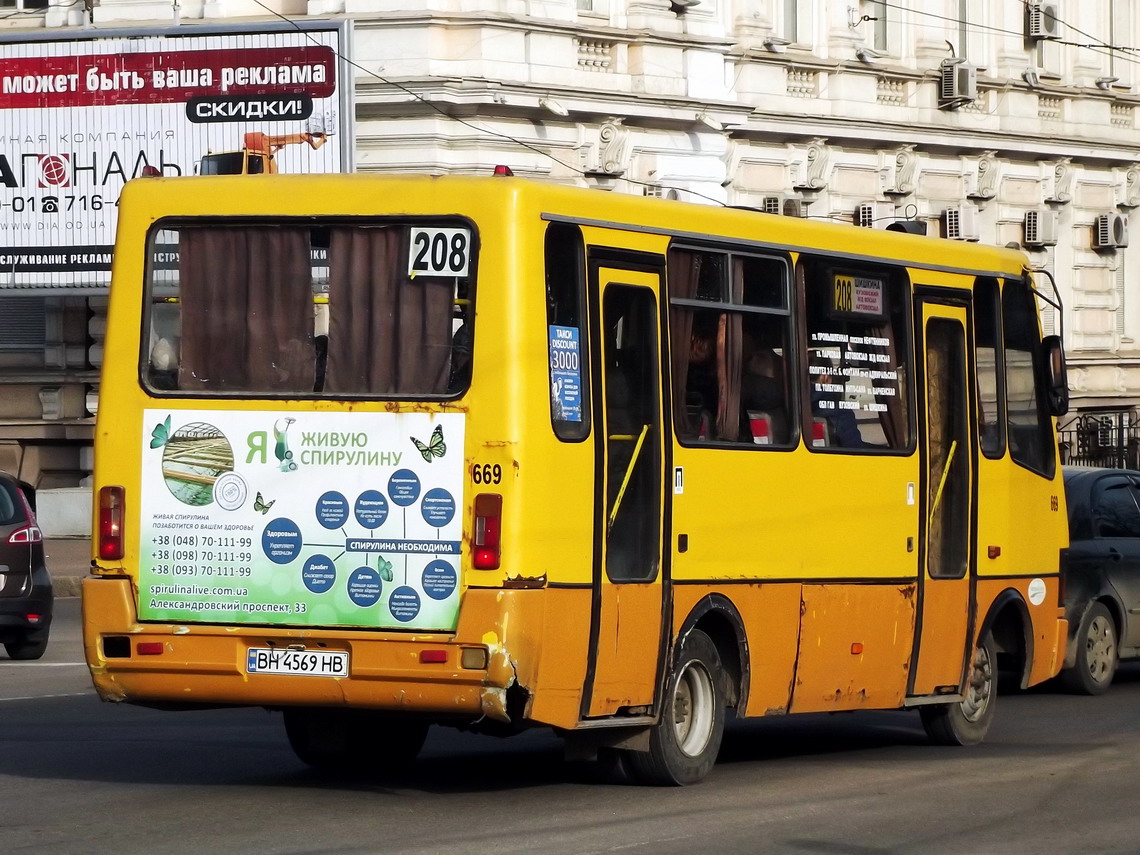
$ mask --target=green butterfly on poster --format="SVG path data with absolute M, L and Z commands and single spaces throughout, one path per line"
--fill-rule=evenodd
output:
M 446 447 L 443 436 L 442 425 L 436 425 L 429 441 L 425 444 L 414 437 L 409 437 L 425 461 L 431 463 L 434 457 L 442 458 L 446 452 Z
M 170 437 L 171 423 L 171 416 L 167 415 L 165 421 L 155 426 L 152 431 L 151 436 L 150 448 L 154 449 L 164 446 L 168 441 Z
M 275 503 L 275 499 L 267 502 L 264 500 L 261 492 L 257 492 L 254 504 L 254 510 L 263 514 L 267 513 Z
M 381 556 L 378 559 L 378 568 L 379 575 L 383 581 L 389 582 L 393 581 L 392 563 Z

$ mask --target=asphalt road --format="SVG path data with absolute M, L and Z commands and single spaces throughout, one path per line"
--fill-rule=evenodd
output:
M 914 713 L 867 713 L 773 719 L 731 725 L 718 767 L 704 784 L 686 789 L 650 789 L 595 781 L 590 768 L 563 763 L 559 740 L 541 731 L 505 740 L 434 730 L 415 769 L 401 778 L 351 779 L 322 777 L 298 763 L 286 743 L 279 716 L 256 709 L 171 713 L 99 703 L 90 688 L 79 645 L 78 600 L 60 600 L 52 645 L 41 663 L 17 663 L 0 657 L 0 848 L 6 853 L 353 853 L 686 853 L 1045 853 L 1140 852 L 1140 666 L 1125 666 L 1114 689 L 1101 698 L 1081 698 L 1050 690 L 1002 696 L 988 743 L 968 750 L 929 747 Z

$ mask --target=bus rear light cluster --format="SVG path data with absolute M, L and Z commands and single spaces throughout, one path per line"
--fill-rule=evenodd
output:
M 99 491 L 98 537 L 98 556 L 104 560 L 121 560 L 124 554 L 123 538 L 124 490 L 123 486 L 104 486 Z
M 473 568 L 484 570 L 493 570 L 500 568 L 501 556 L 501 536 L 502 496 L 498 494 L 482 493 L 475 496 L 474 507 Z

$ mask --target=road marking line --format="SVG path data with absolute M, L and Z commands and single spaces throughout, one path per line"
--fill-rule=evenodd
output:
M 3 667 L 18 667 L 22 668 L 35 667 L 74 667 L 79 666 L 86 667 L 88 663 L 84 662 L 32 662 L 12 660 L 12 665 Z
M 0 703 L 14 701 L 35 700 L 55 698 L 60 698 L 84 696 L 94 695 L 94 690 L 87 692 L 83 692 L 55 694 L 28 696 L 22 696 L 7 698 L 0 698 Z

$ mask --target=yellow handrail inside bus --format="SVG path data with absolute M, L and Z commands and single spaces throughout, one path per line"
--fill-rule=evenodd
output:
M 646 424 L 642 428 L 632 455 L 623 478 L 622 483 L 616 498 L 608 521 L 607 532 L 612 528 L 621 503 L 631 477 L 633 469 L 636 464 L 646 436 L 650 426 Z M 610 439 L 633 439 L 633 435 L 612 435 Z
M 953 459 L 955 455 L 957 444 L 956 440 L 951 443 L 947 459 L 928 518 L 932 520 L 940 503 L 944 488 Z

